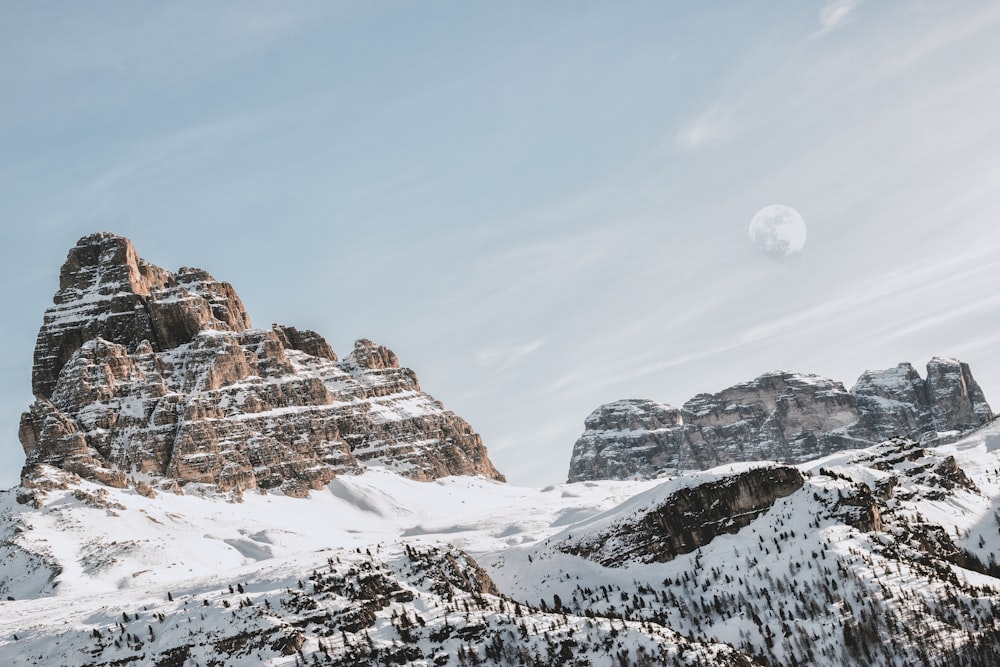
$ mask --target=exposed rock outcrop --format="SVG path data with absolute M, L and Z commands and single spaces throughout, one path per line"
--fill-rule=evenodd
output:
M 858 407 L 880 439 L 900 436 L 918 439 L 923 435 L 937 432 L 964 431 L 977 427 L 993 419 L 993 413 L 981 389 L 972 376 L 968 365 L 955 359 L 935 357 L 927 364 L 927 379 L 923 379 L 910 363 L 901 363 L 894 368 L 880 371 L 865 371 L 851 391 L 857 401 Z
M 814 375 L 780 372 L 768 373 L 715 394 L 700 394 L 685 403 L 681 409 L 647 400 L 623 400 L 599 407 L 586 419 L 584 433 L 575 444 L 569 472 L 569 482 L 600 479 L 650 478 L 683 470 L 700 470 L 736 461 L 775 460 L 792 463 L 805 461 L 848 448 L 863 448 L 892 437 L 933 438 L 941 433 L 968 430 L 989 422 L 994 415 L 966 363 L 935 356 L 928 364 L 926 380 L 907 362 L 888 370 L 864 372 L 850 392 L 841 383 Z
M 34 404 L 22 416 L 19 436 L 27 457 L 23 477 L 30 478 L 44 463 L 113 486 L 125 486 L 136 474 L 162 478 L 167 486 L 195 482 L 215 485 L 219 490 L 273 489 L 300 496 L 325 484 L 338 474 L 359 472 L 367 465 L 388 468 L 420 481 L 459 473 L 503 480 L 490 461 L 480 438 L 467 423 L 421 390 L 413 371 L 401 367 L 391 350 L 362 339 L 342 362 L 319 333 L 280 325 L 254 330 L 235 289 L 201 270 L 185 268 L 174 274 L 141 260 L 129 240 L 105 232 L 82 238 L 62 266 L 59 289 L 38 333 L 33 374 Z
M 671 406 L 644 399 L 618 401 L 602 405 L 585 419 L 585 432 L 577 441 L 574 448 L 569 481 L 604 479 L 655 478 L 660 471 L 675 469 L 685 443 L 682 411 Z
M 938 431 L 959 430 L 967 430 L 983 424 L 992 419 L 994 415 L 981 389 L 972 376 L 969 366 L 965 363 L 952 359 L 935 357 L 927 365 L 927 390 L 933 428 Z
M 629 515 L 607 526 L 600 527 L 579 538 L 570 537 L 558 544 L 560 551 L 584 557 L 609 567 L 621 566 L 631 563 L 668 562 L 681 554 L 690 553 L 724 533 L 736 533 L 768 509 L 779 499 L 787 496 L 802 488 L 804 480 L 798 469 L 787 466 L 767 466 L 725 476 L 717 480 L 682 488 L 664 496 L 656 489 L 650 495 L 649 502 L 640 502 L 640 507 Z
M 848 447 L 867 446 L 873 436 L 866 424 L 860 421 L 854 398 L 841 383 L 814 375 L 776 372 L 765 374 L 750 382 L 741 383 L 716 394 L 700 394 L 683 405 L 684 423 L 689 426 L 685 438 L 690 445 L 687 457 L 678 462 L 682 468 L 707 468 L 733 461 L 760 460 L 803 461 Z
M 909 500 L 920 499 L 936 501 L 945 499 L 951 491 L 959 488 L 979 494 L 979 489 L 959 466 L 955 457 L 934 452 L 907 438 L 894 438 L 880 444 L 854 459 L 855 463 L 889 474 L 881 478 L 875 489 L 883 499 Z

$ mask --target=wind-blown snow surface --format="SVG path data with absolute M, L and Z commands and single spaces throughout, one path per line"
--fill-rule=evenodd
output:
M 617 664 L 620 655 L 690 664 L 749 664 L 729 647 L 696 644 L 665 628 L 605 619 L 571 618 L 521 607 L 490 592 L 491 582 L 461 586 L 476 578 L 477 565 L 463 565 L 464 553 L 446 544 L 483 554 L 542 539 L 574 521 L 609 508 L 645 485 L 615 483 L 534 490 L 460 476 L 422 484 L 383 471 L 339 478 L 307 501 L 276 495 L 247 494 L 241 505 L 208 495 L 161 493 L 156 499 L 83 481 L 52 492 L 40 510 L 16 504 L 14 490 L 0 493 L 3 538 L 0 592 L 9 599 L 0 603 L 0 663 L 51 665 L 129 664 L 198 665 L 293 665 L 302 654 L 326 664 L 366 664 L 376 661 L 444 665 L 473 650 L 496 662 L 548 665 L 559 651 L 594 653 L 594 664 Z
M 641 482 L 587 482 L 532 489 L 458 476 L 424 484 L 379 471 L 340 477 L 307 500 L 251 493 L 235 504 L 187 486 L 185 496 L 164 492 L 152 498 L 83 481 L 50 492 L 41 508 L 16 504 L 14 490 L 0 493 L 0 598 L 0 645 L 2 664 L 107 664 L 130 658 L 140 664 L 294 664 L 307 658 L 322 664 L 346 664 L 359 658 L 452 665 L 481 659 L 493 664 L 558 664 L 572 655 L 599 664 L 634 663 L 747 664 L 717 641 L 779 664 L 986 664 L 995 651 L 1000 600 L 995 554 L 1000 553 L 1000 423 L 950 445 L 927 450 L 890 444 L 842 453 L 800 466 L 806 483 L 735 534 L 721 535 L 699 549 L 664 563 L 624 562 L 609 568 L 559 550 L 562 543 L 641 514 L 677 491 L 755 468 L 749 463 L 673 479 Z M 861 483 L 877 491 L 892 486 L 891 497 L 879 498 L 880 530 L 863 532 L 849 524 Z M 482 572 L 463 555 L 471 554 L 495 583 L 462 586 Z M 949 472 L 949 456 L 967 477 Z
M 605 510 L 655 483 L 609 483 L 555 486 L 540 490 L 512 486 L 471 477 L 451 477 L 428 483 L 416 482 L 388 472 L 370 471 L 362 475 L 340 477 L 305 501 L 280 495 L 247 493 L 240 504 L 212 495 L 159 493 L 155 498 L 84 481 L 67 490 L 53 491 L 41 511 L 16 504 L 13 491 L 1 492 L 3 525 L 26 523 L 13 541 L 30 552 L 47 554 L 64 569 L 61 575 L 38 591 L 29 586 L 0 592 L 18 598 L 54 593 L 83 595 L 133 588 L 157 587 L 275 559 L 323 549 L 344 549 L 406 539 L 411 542 L 450 543 L 476 556 L 523 544 L 533 544 L 561 530 L 564 526 Z

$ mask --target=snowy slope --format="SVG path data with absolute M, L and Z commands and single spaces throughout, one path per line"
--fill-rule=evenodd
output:
M 306 501 L 277 494 L 245 493 L 240 504 L 219 495 L 200 496 L 188 485 L 186 495 L 163 492 L 150 499 L 130 489 L 115 489 L 77 479 L 70 488 L 50 491 L 42 508 L 16 504 L 14 491 L 0 492 L 0 510 L 6 539 L 24 551 L 45 556 L 59 563 L 64 571 L 45 587 L 11 592 L 0 578 L 0 594 L 20 598 L 62 592 L 105 592 L 124 588 L 162 585 L 285 556 L 331 548 L 350 548 L 405 538 L 414 542 L 449 543 L 476 555 L 516 545 L 534 543 L 561 530 L 563 526 L 601 512 L 655 483 L 621 482 L 555 486 L 540 490 L 511 486 L 479 478 L 451 477 L 428 483 L 416 482 L 388 472 L 370 471 L 362 475 L 340 477 Z
M 638 521 L 682 491 L 702 489 L 774 464 L 741 464 L 671 479 L 640 482 L 586 482 L 533 489 L 459 476 L 422 484 L 385 471 L 340 477 L 305 500 L 276 494 L 246 493 L 238 504 L 188 485 L 183 496 L 163 491 L 151 499 L 132 489 L 112 489 L 50 471 L 58 487 L 46 492 L 39 507 L 16 503 L 16 491 L 0 492 L 0 598 L 15 598 L 0 602 L 0 663 L 7 664 L 312 664 L 363 664 L 390 661 L 419 664 L 706 664 L 749 664 L 747 655 L 778 665 L 996 664 L 1000 586 L 991 562 L 1000 551 L 1000 424 L 992 424 L 955 443 L 931 449 L 900 440 L 799 465 L 803 487 L 763 508 L 747 525 L 664 562 L 622 561 L 607 567 L 564 551 L 565 544 Z
M 708 545 L 668 562 L 607 567 L 564 552 L 560 547 L 588 528 L 575 525 L 539 545 L 503 551 L 483 561 L 501 588 L 517 598 L 536 605 L 560 603 L 570 612 L 653 620 L 700 640 L 722 641 L 776 664 L 881 665 L 932 664 L 996 664 L 999 635 L 1000 585 L 993 559 L 1000 550 L 998 535 L 1000 427 L 992 425 L 961 441 L 933 450 L 887 444 L 835 455 L 800 467 L 806 477 L 803 489 L 783 499 L 737 534 L 718 537 Z M 641 513 L 668 496 L 678 482 L 669 482 L 660 489 L 642 494 L 600 517 L 592 526 L 596 532 Z M 849 525 L 869 490 L 894 477 L 893 498 L 876 499 L 881 529 L 865 532 Z M 960 485 L 946 489 L 949 455 L 967 472 L 970 489 Z M 948 561 L 957 561 L 994 574 L 989 576 Z
M 3 605 L 3 613 L 16 613 L 16 620 L 7 623 L 0 644 L 0 657 L 9 665 L 57 664 L 66 666 L 140 664 L 173 665 L 297 665 L 308 656 L 313 665 L 392 664 L 440 665 L 481 655 L 490 661 L 550 664 L 557 653 L 593 654 L 595 665 L 614 665 L 623 654 L 629 662 L 648 656 L 658 663 L 748 665 L 748 661 L 727 646 L 696 644 L 663 627 L 530 612 L 498 596 L 480 570 L 461 551 L 376 545 L 364 550 L 332 550 L 270 560 L 263 566 L 246 566 L 164 588 L 45 598 Z
M 388 473 L 372 472 L 338 479 L 308 501 L 276 495 L 247 494 L 240 505 L 215 497 L 163 493 L 154 498 L 78 480 L 70 488 L 51 491 L 41 509 L 17 504 L 11 491 L 3 493 L 0 507 L 5 533 L 4 594 L 18 599 L 0 602 L 5 625 L 0 637 L 0 659 L 6 664 L 107 664 L 137 656 L 157 664 L 294 664 L 299 650 L 328 664 L 356 664 L 390 657 L 415 664 L 435 664 L 475 647 L 484 658 L 510 652 L 504 660 L 550 665 L 552 651 L 594 654 L 594 664 L 617 664 L 619 654 L 681 660 L 678 664 L 750 664 L 727 646 L 703 646 L 680 637 L 668 628 L 539 612 L 498 597 L 489 579 L 462 592 L 441 584 L 441 571 L 466 557 L 449 543 L 479 554 L 541 540 L 577 520 L 600 512 L 652 484 L 618 483 L 523 489 L 474 478 L 449 478 L 422 484 Z M 357 572 L 379 573 L 382 598 L 366 589 Z M 27 563 L 28 553 L 41 555 L 49 566 Z

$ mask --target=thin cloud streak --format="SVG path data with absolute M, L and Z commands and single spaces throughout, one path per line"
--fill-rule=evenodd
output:
M 922 315 L 915 317 L 911 321 L 894 324 L 882 339 L 883 344 L 910 337 L 925 330 L 944 326 L 966 320 L 971 316 L 1000 311 L 1000 295 L 991 298 L 977 299 L 972 302 L 934 314 Z
M 682 149 L 695 150 L 703 148 L 723 146 L 731 140 L 734 134 L 733 114 L 721 104 L 717 103 L 711 106 L 680 130 L 675 138 L 675 145 Z
M 849 19 L 856 8 L 860 3 L 860 0 L 830 0 L 821 9 L 819 13 L 819 21 L 821 25 L 820 30 L 813 35 L 817 37 L 843 26 Z
M 921 31 L 918 39 L 907 39 L 894 48 L 891 55 L 871 69 L 869 76 L 879 80 L 902 74 L 922 64 L 952 47 L 968 42 L 977 35 L 985 35 L 992 40 L 1000 20 L 1000 7 L 995 3 L 987 3 L 984 7 L 970 14 L 951 17 L 933 26 L 931 30 Z
M 125 186 L 127 181 L 157 165 L 170 162 L 188 162 L 223 149 L 226 145 L 261 128 L 261 120 L 247 117 L 230 119 L 177 130 L 157 139 L 145 142 L 128 150 L 134 157 L 127 157 L 120 163 L 107 168 L 90 182 L 84 190 L 92 193 L 107 192 Z
M 477 360 L 480 366 L 498 372 L 502 372 L 510 368 L 525 358 L 539 350 L 544 344 L 544 340 L 538 339 L 525 344 L 481 351 L 477 356 Z
M 170 3 L 114 12 L 89 11 L 82 13 L 68 12 L 56 4 L 51 12 L 40 6 L 24 12 L 9 6 L 5 14 L 7 30 L 0 30 L 0 80 L 41 80 L 117 69 L 121 71 L 164 72 L 170 68 L 230 60 L 266 48 L 331 13 L 330 3 L 299 2 L 294 9 L 269 3 L 240 2 L 236 3 L 217 2 L 198 6 L 196 11 L 183 3 Z M 27 59 L 3 57 L 8 50 L 28 55 Z

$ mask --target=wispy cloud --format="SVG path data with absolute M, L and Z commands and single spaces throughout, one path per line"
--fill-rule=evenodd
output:
M 190 161 L 202 155 L 210 153 L 260 128 L 261 118 L 246 117 L 235 117 L 177 130 L 127 147 L 125 152 L 129 154 L 116 163 L 102 171 L 86 186 L 89 192 L 106 192 L 121 186 L 124 182 L 142 172 L 171 161 Z
M 814 36 L 819 36 L 829 32 L 845 24 L 850 18 L 856 7 L 860 4 L 860 0 L 829 0 L 821 9 L 819 13 L 820 29 Z
M 524 344 L 489 349 L 481 351 L 477 356 L 478 363 L 484 367 L 498 372 L 508 369 L 516 363 L 540 349 L 544 343 L 540 338 Z
M 726 108 L 719 104 L 714 104 L 682 128 L 675 137 L 675 145 L 680 148 L 692 150 L 707 147 L 723 145 L 731 139 L 734 133 L 734 124 L 732 120 L 732 115 Z
M 741 334 L 741 342 L 749 344 L 761 341 L 776 341 L 808 331 L 818 335 L 821 330 L 830 328 L 831 323 L 861 312 L 878 313 L 894 302 L 919 304 L 921 295 L 932 293 L 936 290 L 951 291 L 955 285 L 970 284 L 985 284 L 1000 264 L 1000 259 L 996 259 L 997 239 L 985 236 L 982 246 L 962 253 L 949 254 L 935 262 L 914 262 L 869 278 L 849 289 L 841 296 L 769 321 Z M 873 337 L 883 340 L 895 339 L 917 330 L 949 321 L 992 304 L 980 299 L 974 303 L 951 309 L 937 316 L 920 313 L 917 319 L 921 322 L 910 328 L 901 327 L 898 321 L 887 322 L 884 330 L 874 326 L 866 327 Z
M 893 54 L 873 70 L 872 74 L 878 80 L 888 76 L 895 76 L 919 66 L 927 60 L 957 44 L 967 44 L 978 35 L 992 35 L 996 33 L 997 25 L 1000 21 L 1000 8 L 995 4 L 988 4 L 978 11 L 968 15 L 964 14 L 936 25 L 934 30 L 922 34 L 920 40 L 910 40 L 894 49 Z
M 977 299 L 969 303 L 965 303 L 957 307 L 940 311 L 930 315 L 918 314 L 909 321 L 897 323 L 881 340 L 888 342 L 904 339 L 933 328 L 958 325 L 974 316 L 989 312 L 997 312 L 1000 308 L 1000 295 L 991 298 Z

